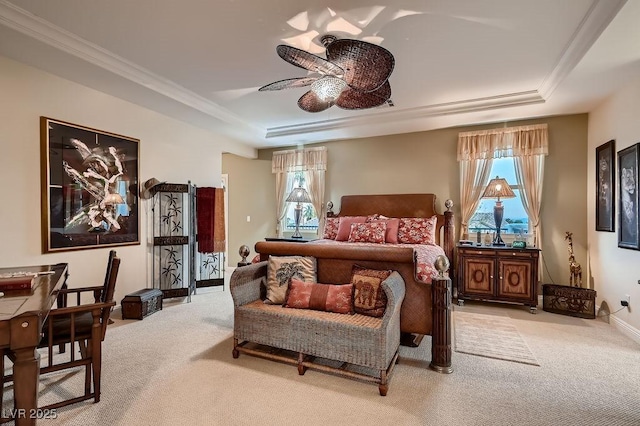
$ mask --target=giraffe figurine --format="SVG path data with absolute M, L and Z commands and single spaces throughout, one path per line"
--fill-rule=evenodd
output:
M 570 269 L 570 286 L 582 287 L 582 274 L 581 265 L 577 262 L 576 262 L 573 249 L 572 234 L 571 232 L 565 232 L 565 240 L 568 240 L 568 246 Z

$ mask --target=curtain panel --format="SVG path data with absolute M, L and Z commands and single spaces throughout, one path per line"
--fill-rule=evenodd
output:
M 326 147 L 311 148 L 296 150 L 277 151 L 273 153 L 272 162 L 272 173 L 289 172 L 315 170 L 322 170 L 326 171 L 327 163 L 327 151 Z
M 293 189 L 294 181 L 289 173 L 304 171 L 307 177 L 307 190 L 312 200 L 313 205 L 319 220 L 318 232 L 323 231 L 324 221 L 323 211 L 324 199 L 325 173 L 327 166 L 327 147 L 316 147 L 304 149 L 277 151 L 273 153 L 272 162 L 272 173 L 276 174 L 276 228 L 277 236 L 282 237 L 284 230 L 282 224 L 286 215 L 286 198 Z
M 548 155 L 548 127 L 546 123 L 537 125 L 492 129 L 480 131 L 463 132 L 458 135 L 457 161 L 463 161 L 493 158 L 530 156 L 531 155 Z

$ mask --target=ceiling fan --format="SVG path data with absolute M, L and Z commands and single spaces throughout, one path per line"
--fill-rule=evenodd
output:
M 300 49 L 285 45 L 278 45 L 276 51 L 281 58 L 294 65 L 317 74 L 305 77 L 284 79 L 261 87 L 258 91 L 268 91 L 311 86 L 309 90 L 298 100 L 298 106 L 308 112 L 321 112 L 334 105 L 344 109 L 365 109 L 382 105 L 391 98 L 391 89 L 388 79 L 394 67 L 395 61 L 393 55 L 387 50 L 377 45 L 358 40 L 348 39 L 338 39 L 332 35 L 324 35 L 321 40 L 326 49 L 327 60 Z

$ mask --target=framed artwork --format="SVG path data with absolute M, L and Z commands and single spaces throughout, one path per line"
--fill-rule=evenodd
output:
M 45 117 L 40 118 L 41 137 L 41 174 L 42 236 L 43 253 L 114 246 L 139 244 L 139 196 L 138 189 L 139 153 L 139 140 Z
M 614 202 L 615 194 L 615 179 L 614 175 L 615 169 L 615 141 L 611 140 L 596 148 L 596 231 L 602 231 L 615 232 L 615 206 Z
M 639 211 L 640 198 L 638 192 L 638 168 L 640 161 L 640 143 L 639 143 L 622 150 L 617 153 L 618 158 L 618 180 L 620 191 L 619 201 L 618 205 L 619 209 L 618 247 L 640 250 L 640 232 L 638 215 Z

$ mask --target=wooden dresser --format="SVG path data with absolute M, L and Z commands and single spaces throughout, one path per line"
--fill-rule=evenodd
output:
M 537 287 L 539 248 L 525 248 L 521 249 L 508 247 L 480 246 L 467 246 L 457 245 L 457 274 L 458 304 L 463 305 L 465 300 L 475 300 L 516 303 L 529 306 L 531 313 L 536 313 L 538 300 Z

